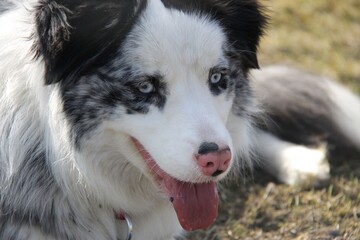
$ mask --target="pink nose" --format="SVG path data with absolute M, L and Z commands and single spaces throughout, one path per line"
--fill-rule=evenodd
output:
M 212 146 L 213 147 L 208 147 L 204 150 L 201 146 L 199 152 L 196 156 L 197 163 L 201 170 L 204 175 L 208 176 L 212 176 L 214 177 L 219 175 L 227 170 L 230 164 L 231 160 L 231 152 L 229 148 L 227 147 L 228 148 L 219 149 L 217 145 L 214 148 L 215 144 L 211 142 Z M 207 142 L 208 146 L 210 146 Z

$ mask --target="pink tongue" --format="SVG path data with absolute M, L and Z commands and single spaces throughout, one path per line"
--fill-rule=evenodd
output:
M 184 230 L 191 231 L 199 229 L 205 229 L 211 225 L 216 219 L 218 212 L 218 195 L 215 182 L 193 184 L 195 183 L 188 183 L 179 181 L 171 177 L 167 174 L 158 166 L 149 153 L 148 153 L 137 139 L 131 138 L 145 161 L 149 167 L 159 178 L 158 180 L 162 182 L 163 189 L 172 200 L 179 221 Z
M 173 205 L 180 223 L 184 230 L 191 231 L 199 229 L 205 229 L 211 225 L 216 219 L 218 212 L 218 195 L 215 182 L 195 184 L 191 183 L 181 182 L 167 175 L 164 179 L 164 184 L 169 196 L 173 201 Z

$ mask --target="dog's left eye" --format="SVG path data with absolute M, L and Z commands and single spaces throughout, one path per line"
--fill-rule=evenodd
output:
M 154 85 L 150 82 L 146 81 L 141 83 L 138 85 L 138 90 L 143 93 L 146 94 L 148 94 L 154 91 Z
M 213 84 L 217 84 L 222 78 L 222 74 L 220 73 L 213 73 L 210 77 L 210 82 Z
M 228 77 L 226 73 L 226 69 L 223 69 L 219 70 L 214 70 L 210 72 L 209 77 L 209 82 L 211 90 L 216 94 L 218 94 L 224 90 L 227 89 L 228 85 Z

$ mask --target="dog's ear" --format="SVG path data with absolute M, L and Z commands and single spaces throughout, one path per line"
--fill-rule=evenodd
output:
M 46 67 L 45 76 L 45 84 L 50 84 L 59 82 L 65 79 L 73 79 L 80 73 L 105 63 L 118 48 L 139 14 L 146 4 L 146 0 L 94 0 L 90 1 L 78 0 L 41 0 L 35 9 L 35 17 L 36 27 L 34 49 L 37 57 L 42 57 Z
M 245 69 L 254 68 L 259 68 L 257 57 L 257 50 L 260 38 L 263 33 L 268 21 L 268 19 L 264 12 L 264 8 L 255 0 L 211 0 L 216 7 L 212 11 L 216 18 L 224 27 L 230 41 L 231 46 L 235 52 L 234 54 L 238 56 L 242 59 L 242 64 Z
M 165 6 L 182 10 L 188 12 L 198 11 L 214 18 L 222 25 L 228 37 L 231 51 L 230 54 L 238 59 L 241 59 L 241 63 L 244 69 L 246 70 L 250 68 L 258 68 L 257 51 L 260 38 L 263 33 L 268 19 L 264 12 L 264 7 L 261 6 L 257 0 L 177 0 L 162 0 Z

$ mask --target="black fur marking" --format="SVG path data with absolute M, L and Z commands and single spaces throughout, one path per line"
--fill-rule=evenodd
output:
M 260 38 L 267 23 L 267 18 L 263 12 L 263 7 L 255 0 L 181 0 L 162 0 L 165 6 L 178 9 L 190 13 L 198 13 L 211 16 L 221 24 L 225 29 L 225 31 L 228 36 L 230 45 L 233 49 L 233 54 L 237 56 L 241 61 L 243 69 L 246 73 L 249 68 L 259 68 L 256 53 Z
M 35 35 L 37 37 L 34 49 L 37 57 L 42 56 L 46 65 L 45 84 L 50 84 L 62 81 L 73 81 L 83 74 L 106 64 L 118 50 L 126 35 L 131 29 L 139 14 L 146 5 L 146 1 L 126 0 L 128 1 L 104 0 L 82 1 L 81 5 L 79 1 L 67 0 L 60 0 L 56 1 L 48 0 L 41 0 L 35 11 L 37 31 Z
M 75 84 L 61 85 L 62 97 L 64 104 L 64 111 L 69 121 L 73 127 L 72 138 L 75 142 L 76 147 L 80 147 L 80 139 L 87 133 L 95 128 L 106 118 L 108 119 L 120 117 L 114 111 L 119 107 L 124 109 L 126 114 L 146 114 L 149 110 L 150 106 L 156 106 L 160 111 L 164 108 L 166 101 L 166 96 L 168 92 L 166 84 L 162 80 L 161 75 L 143 76 L 134 77 L 129 73 L 124 72 L 120 79 L 112 77 L 107 74 L 97 72 L 97 74 L 94 73 L 89 76 L 84 76 Z M 149 94 L 145 94 L 138 90 L 138 85 L 143 81 L 150 81 L 154 86 L 154 91 Z

